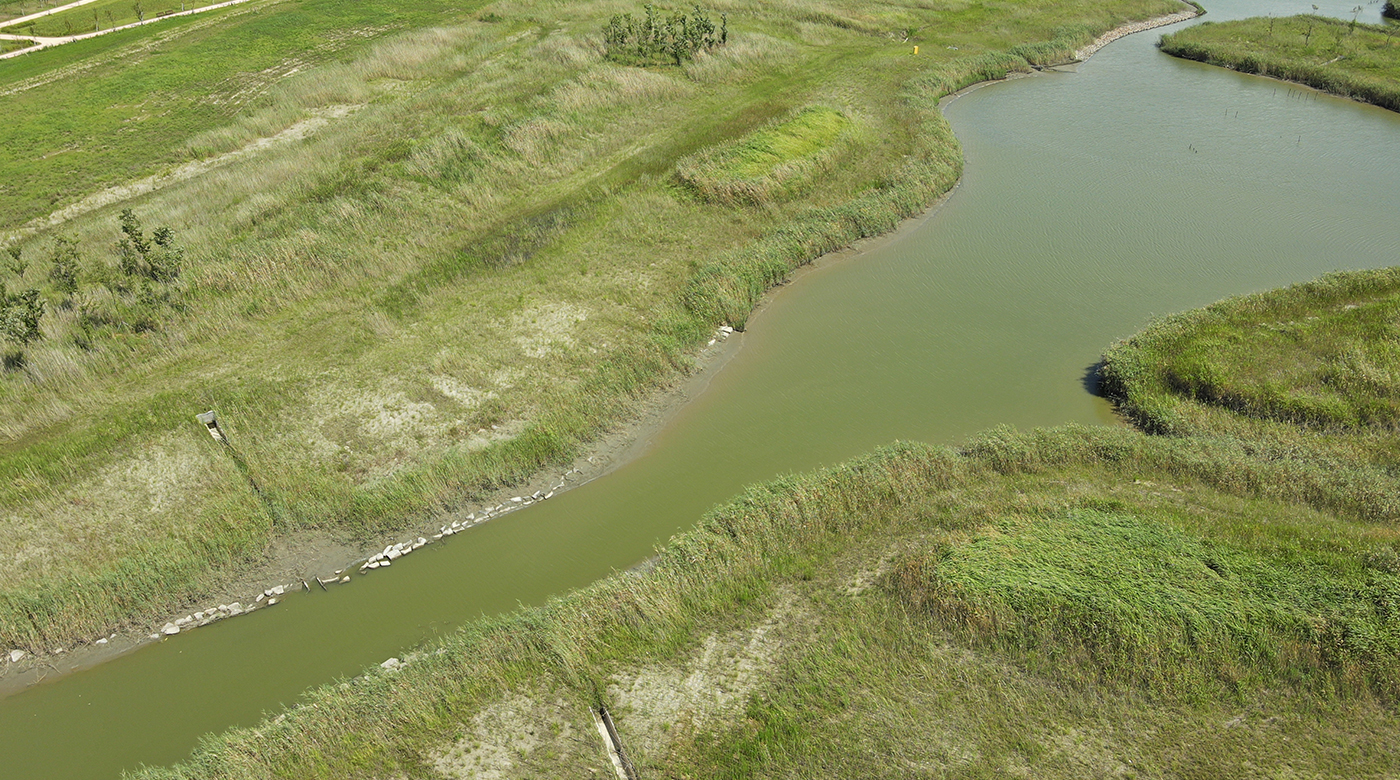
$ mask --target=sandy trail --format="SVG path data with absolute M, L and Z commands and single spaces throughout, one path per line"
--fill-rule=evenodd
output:
M 46 216 L 33 220 L 9 235 L 10 239 L 59 225 L 73 218 L 111 204 L 143 195 L 173 184 L 188 180 L 209 171 L 256 154 L 274 146 L 286 144 L 307 138 L 332 121 L 348 116 L 361 106 L 339 105 L 320 110 L 312 117 L 299 121 L 275 135 L 258 139 L 243 147 L 208 159 L 189 162 L 167 171 L 133 182 L 108 188 L 91 194 L 79 201 Z

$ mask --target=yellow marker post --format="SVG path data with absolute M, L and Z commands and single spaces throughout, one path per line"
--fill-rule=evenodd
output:
M 919 48 L 916 44 L 913 48 L 913 54 L 916 55 L 918 54 L 918 48 Z

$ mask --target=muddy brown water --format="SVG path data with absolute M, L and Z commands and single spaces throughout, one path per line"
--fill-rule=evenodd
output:
M 945 109 L 966 149 L 966 177 L 947 203 L 897 238 L 853 258 L 824 265 L 786 288 L 752 322 L 737 354 L 705 389 L 658 431 L 642 456 L 603 478 L 415 553 L 401 564 L 327 592 L 294 595 L 275 608 L 178 636 L 0 700 L 0 778 L 108 778 L 141 764 L 168 764 L 188 756 L 201 734 L 247 724 L 294 701 L 305 688 L 353 674 L 477 616 L 534 603 L 646 559 L 658 545 L 752 481 L 835 463 L 898 438 L 954 443 L 993 425 L 1115 424 L 1110 408 L 1086 388 L 1085 375 L 1106 345 L 1141 328 L 1153 316 L 1199 306 L 1219 298 L 1309 279 L 1327 271 L 1400 263 L 1400 115 L 1281 84 L 1169 58 L 1155 50 L 1157 30 L 1117 41 L 1075 71 L 987 86 L 953 102 Z M 1212 3 L 1211 18 L 1303 12 L 1312 3 Z M 1332 2 L 1324 11 L 1349 19 L 1350 4 Z M 1363 12 L 1378 19 L 1378 3 Z

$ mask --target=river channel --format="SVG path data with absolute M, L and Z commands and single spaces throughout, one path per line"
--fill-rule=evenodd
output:
M 246 724 L 295 701 L 302 690 L 358 671 L 475 617 L 534 603 L 635 563 L 748 483 L 835 463 L 899 438 L 954 444 L 991 425 L 1117 424 L 1109 407 L 1086 389 L 1085 376 L 1106 345 L 1141 328 L 1149 319 L 1232 295 L 1309 279 L 1329 270 L 1385 266 L 1400 263 L 1400 115 L 1305 90 L 1167 57 L 1156 50 L 1157 30 L 1114 42 L 1077 69 L 986 86 L 952 102 L 945 110 L 965 148 L 966 176 L 944 206 L 866 251 L 804 273 L 752 320 L 732 360 L 652 438 L 644 454 L 605 477 L 427 548 L 394 567 L 339 588 L 289 597 L 278 607 L 190 632 L 0 700 L 0 776 L 10 779 L 116 777 L 123 768 L 181 761 L 204 733 Z M 1310 11 L 1311 2 L 1210 2 L 1210 19 Z M 1327 3 L 1322 12 L 1350 19 L 1350 1 Z M 1369 3 L 1361 18 L 1377 22 L 1380 3 Z

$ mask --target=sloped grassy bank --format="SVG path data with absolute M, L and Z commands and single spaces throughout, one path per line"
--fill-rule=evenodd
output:
M 1349 441 L 1360 447 L 1383 448 L 1389 445 L 1400 419 L 1400 268 L 1331 274 L 1310 282 L 1263 293 L 1230 298 L 1205 308 L 1165 318 L 1106 352 L 1102 387 L 1138 425 L 1149 430 L 1175 435 L 1227 434 L 1242 439 L 1270 440 L 1293 430 L 1310 441 Z
M 285 717 L 207 740 L 190 763 L 139 777 L 464 777 L 490 769 L 508 776 L 588 776 L 589 767 L 609 771 L 587 712 L 607 705 L 632 759 L 646 777 L 974 775 L 1020 768 L 1037 776 L 1073 777 L 1102 772 L 1159 774 L 1299 771 L 1325 774 L 1339 764 L 1361 777 L 1400 769 L 1387 744 L 1400 734 L 1391 712 L 1400 690 L 1400 563 L 1396 505 L 1375 499 L 1400 487 L 1385 469 L 1366 470 L 1371 499 L 1349 478 L 1298 459 L 1261 459 L 1238 441 L 1147 436 L 1128 430 L 1071 427 L 1025 433 L 996 429 L 959 451 L 905 442 L 838 467 L 756 486 L 668 544 L 650 570 L 621 574 L 533 609 L 477 624 L 413 655 L 405 666 L 314 690 Z
M 1164 435 L 1077 426 L 1026 432 L 995 428 L 959 450 L 901 442 L 835 468 L 754 486 L 664 547 L 655 563 L 503 618 L 481 621 L 409 656 L 405 665 L 316 689 L 296 708 L 256 727 L 209 738 L 187 765 L 138 773 L 145 778 L 541 776 L 586 777 L 611 771 L 589 712 L 607 706 L 626 750 L 644 777 L 982 776 L 1016 771 L 1039 777 L 1336 775 L 1380 778 L 1400 771 L 1392 743 L 1400 734 L 1400 478 L 1381 444 L 1396 438 L 1392 418 L 1379 411 L 1361 420 L 1347 410 L 1390 406 L 1400 270 L 1335 274 L 1309 284 L 1230 300 L 1159 322 L 1106 354 L 1107 385 L 1134 420 Z M 1327 397 L 1333 413 L 1296 415 L 1291 404 L 1220 404 L 1226 388 L 1241 398 L 1265 384 L 1286 396 Z M 1356 368 L 1348 380 L 1329 384 L 1337 359 Z M 1373 446 L 1353 447 L 1345 437 L 1360 435 Z
M 483 498 L 575 456 L 658 387 L 686 370 L 690 353 L 722 323 L 741 324 L 761 295 L 799 265 L 856 239 L 888 231 L 951 187 L 960 173 L 958 144 L 936 108 L 939 97 L 965 86 L 1068 57 L 1103 25 L 1061 26 L 1052 40 L 948 61 L 913 61 L 893 71 L 886 125 L 895 125 L 829 193 L 774 209 L 718 213 L 677 194 L 670 178 L 675 161 L 704 146 L 706 133 L 737 134 L 766 106 L 819 99 L 809 81 L 768 72 L 763 45 L 786 50 L 761 33 L 752 34 L 753 58 L 710 62 L 721 73 L 618 74 L 573 38 L 548 37 L 527 14 L 397 39 L 322 79 L 398 75 L 415 83 L 424 113 L 397 110 L 392 96 L 359 111 L 331 155 L 304 154 L 308 181 L 268 191 L 289 202 L 231 225 L 200 224 L 189 241 L 231 247 L 229 258 L 204 258 L 190 305 L 215 307 L 217 315 L 171 326 L 172 335 L 121 339 L 122 349 L 77 356 L 104 369 L 78 368 L 56 383 L 14 384 L 13 409 L 34 405 L 69 417 L 20 438 L 0 462 L 7 507 L 46 526 L 15 534 L 44 564 L 12 568 L 0 597 L 0 638 L 34 654 L 130 625 L 141 631 L 213 592 L 221 579 L 255 564 L 272 541 L 307 528 L 369 540 Z M 413 368 L 456 376 L 492 376 L 495 344 L 515 345 L 515 338 L 485 338 L 481 354 L 443 354 L 448 345 L 461 351 L 460 322 L 492 324 L 581 301 L 598 302 L 590 337 L 606 349 L 596 355 L 577 348 L 538 366 L 539 384 L 483 391 L 445 441 L 376 441 L 361 427 L 318 418 L 383 395 L 403 406 L 423 396 L 454 414 L 463 412 Z M 93 508 L 83 486 L 153 449 L 177 452 L 193 477 L 173 482 L 181 493 L 152 512 L 149 505 L 107 507 L 125 494 L 103 493 Z M 602 236 L 599 227 L 639 205 L 663 225 L 723 239 L 660 259 L 644 235 Z M 475 88 L 432 83 L 440 60 L 473 86 L 473 68 L 528 56 L 533 68 L 511 72 L 520 105 L 477 107 Z M 601 143 L 583 119 L 596 118 L 609 139 L 626 138 L 638 113 L 660 118 L 643 129 L 666 137 L 637 159 L 589 156 L 579 138 Z M 219 407 L 246 462 L 257 465 L 261 494 L 251 490 L 240 470 L 191 423 L 190 408 Z M 882 32 L 823 17 L 819 21 L 859 39 L 846 54 L 866 68 L 890 59 Z M 430 118 L 449 109 L 498 113 L 476 142 Z M 588 80 L 626 82 L 622 97 L 671 110 L 589 103 Z M 541 78 L 578 103 L 570 117 L 535 114 Z M 269 256 L 311 269 L 327 257 L 338 258 L 334 272 L 287 276 L 258 271 Z M 516 187 L 531 154 L 548 165 L 549 187 Z M 77 415 L 44 394 L 57 383 L 68 397 L 109 404 Z M 462 226 L 472 209 L 509 214 L 482 235 Z M 754 27 L 781 35 L 782 9 L 755 9 Z M 412 121 L 420 142 L 387 144 L 394 121 Z M 471 432 L 499 423 L 513 434 L 504 441 L 479 441 Z M 100 389 L 138 369 L 144 379 L 115 394 Z M 152 201 L 170 213 L 182 213 L 181 190 Z M 703 113 L 710 125 L 678 121 L 666 131 L 664 118 Z M 845 61 L 821 53 L 812 62 L 842 74 Z M 579 24 L 594 24 L 601 9 L 573 7 Z M 339 363 L 355 381 L 323 376 L 325 366 Z M 338 424 L 348 445 L 322 446 Z M 314 321 L 329 341 L 315 341 L 302 322 Z M 731 113 L 734 127 L 715 117 L 713 101 Z M 103 534 L 82 532 L 91 517 L 105 524 Z M 224 189 L 210 184 L 198 198 L 223 198 Z M 403 52 L 427 36 L 429 54 Z M 543 202 L 510 200 L 525 191 Z M 633 271 L 656 284 L 633 284 Z M 1159 3 L 1132 5 L 1150 14 Z M 248 182 L 230 175 L 233 191 Z
M 1253 18 L 1216 23 L 1208 21 L 1162 37 L 1161 50 L 1167 54 L 1249 73 L 1301 83 L 1327 92 L 1400 112 L 1400 48 L 1396 40 L 1400 35 L 1400 26 L 1391 21 L 1380 25 L 1360 24 L 1328 17 L 1308 15 L 1282 18 Z

